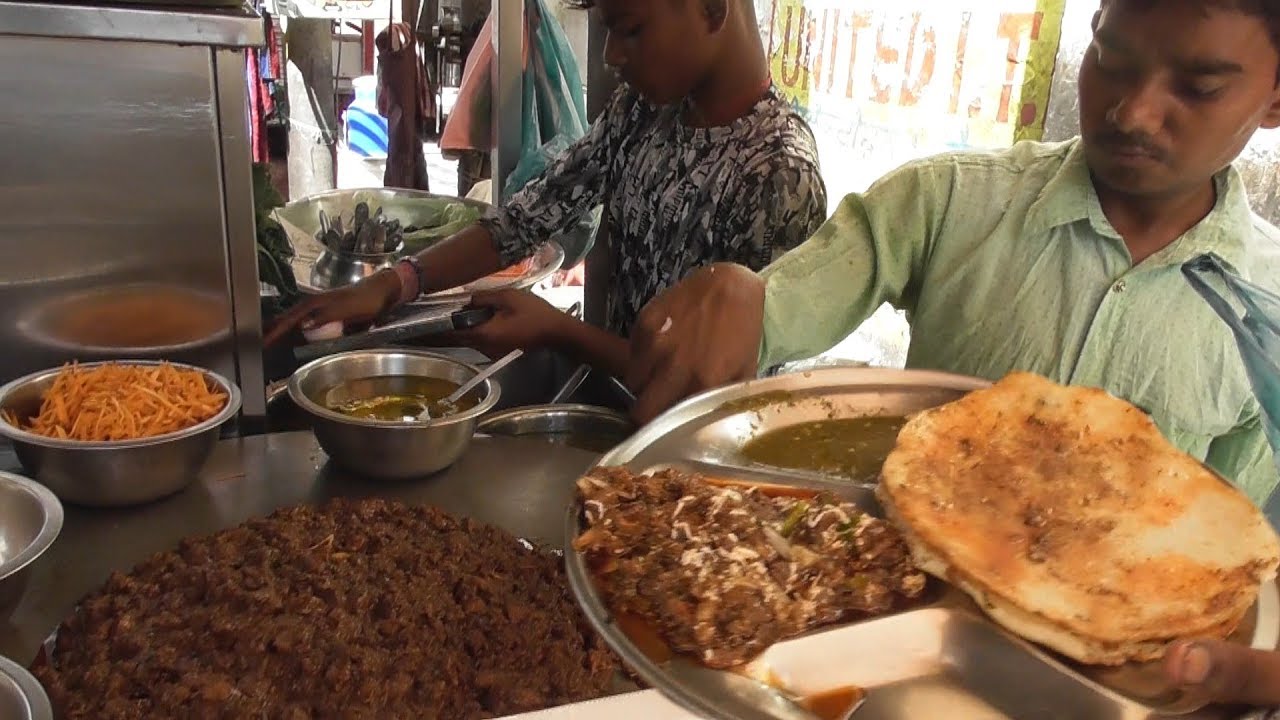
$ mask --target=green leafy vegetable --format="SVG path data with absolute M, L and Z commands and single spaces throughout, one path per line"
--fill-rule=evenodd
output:
M 294 250 L 283 227 L 272 216 L 272 212 L 286 203 L 272 185 L 268 165 L 255 163 L 252 170 L 259 281 L 275 289 L 278 294 L 276 302 L 269 304 L 279 312 L 296 301 L 300 294 L 291 264 Z M 268 304 L 264 303 L 264 310 L 268 309 Z
M 798 529 L 801 522 L 804 518 L 809 509 L 808 503 L 802 502 L 796 502 L 790 509 L 781 529 L 781 535 L 785 538 L 789 538 Z
M 482 214 L 476 209 L 460 202 L 451 202 L 439 208 L 439 212 L 421 216 L 417 219 L 420 223 L 405 230 L 403 237 L 406 253 L 415 253 L 441 240 L 461 231 L 478 220 Z

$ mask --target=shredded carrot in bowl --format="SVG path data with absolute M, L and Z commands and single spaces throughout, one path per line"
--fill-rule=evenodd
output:
M 8 410 L 3 413 L 5 422 L 34 434 L 52 438 L 97 442 L 134 440 L 153 437 L 190 428 L 215 416 L 225 408 L 229 396 L 197 370 L 176 367 L 167 363 L 155 365 L 137 365 L 111 363 L 87 368 L 71 364 L 63 368 L 43 395 L 39 414 L 24 421 Z

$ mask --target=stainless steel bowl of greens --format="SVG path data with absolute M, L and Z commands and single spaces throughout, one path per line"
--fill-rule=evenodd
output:
M 366 261 L 371 258 L 369 272 L 375 271 L 401 255 L 415 253 L 463 229 L 480 218 L 489 206 L 469 199 L 440 196 L 420 191 L 389 188 L 329 191 L 306 197 L 275 209 L 271 215 L 283 228 L 296 254 L 292 261 L 294 272 L 308 290 L 327 290 L 360 279 L 363 275 L 341 265 L 337 259 L 361 258 Z

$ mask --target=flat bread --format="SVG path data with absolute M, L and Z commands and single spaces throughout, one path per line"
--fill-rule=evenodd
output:
M 1274 579 L 1280 559 L 1280 541 L 1262 514 L 1244 495 L 1198 461 L 1173 447 L 1143 411 L 1098 389 L 1061 386 L 1037 375 L 1016 372 L 987 389 L 911 418 L 884 465 L 879 494 L 888 516 L 899 526 L 920 568 L 965 590 L 1001 626 L 1083 663 L 1112 665 L 1160 658 L 1171 640 L 1189 637 L 1226 637 L 1255 601 L 1260 583 Z

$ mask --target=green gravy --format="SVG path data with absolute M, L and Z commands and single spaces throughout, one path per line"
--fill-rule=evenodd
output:
M 742 449 L 742 454 L 752 462 L 775 467 L 813 471 L 848 478 L 860 482 L 876 482 L 885 459 L 894 446 L 898 432 L 904 426 L 906 418 L 887 416 L 826 420 L 797 424 L 768 432 L 748 442 Z
M 414 376 L 380 376 L 347 381 L 327 390 L 323 395 L 323 405 L 333 411 L 356 418 L 389 421 L 414 422 L 429 408 L 431 419 L 444 418 L 473 408 L 480 403 L 479 393 L 471 392 L 454 404 L 446 405 L 441 402 L 460 387 L 459 383 L 437 378 Z

